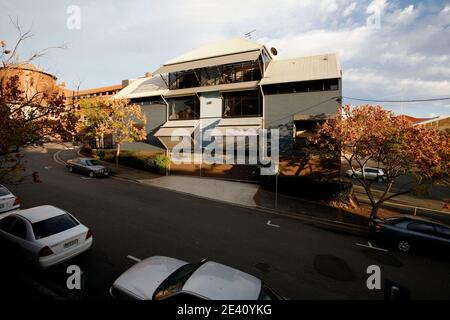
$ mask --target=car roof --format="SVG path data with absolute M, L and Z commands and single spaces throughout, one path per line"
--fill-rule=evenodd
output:
M 42 205 L 44 206 L 40 206 L 22 210 L 18 211 L 15 215 L 20 216 L 26 219 L 32 223 L 35 223 L 41 221 L 46 220 L 50 218 L 65 214 L 67 213 L 63 210 L 58 208 L 50 205 Z
M 113 286 L 143 299 L 152 299 L 154 293 L 158 286 L 170 275 L 179 268 L 189 263 L 173 258 L 162 256 L 153 256 L 139 262 L 126 271 L 114 282 Z
M 261 280 L 249 274 L 225 265 L 216 262 L 208 261 L 201 265 L 189 278 L 183 286 L 183 291 L 188 291 L 212 300 L 253 300 L 258 299 L 261 289 L 262 284 Z
M 83 160 L 97 160 L 94 158 L 84 157 L 80 157 L 76 159 Z

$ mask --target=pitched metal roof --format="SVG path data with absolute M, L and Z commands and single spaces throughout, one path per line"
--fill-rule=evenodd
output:
M 292 59 L 276 60 L 271 61 L 260 84 L 264 85 L 280 83 L 295 82 L 322 79 L 341 78 L 342 71 L 338 55 L 334 53 L 331 53 Z
M 113 98 L 122 98 L 129 99 L 136 98 L 157 96 L 165 94 L 168 90 L 167 86 L 163 79 L 159 76 L 149 77 L 151 78 L 146 77 L 137 79 L 132 82 L 127 86 L 117 93 Z
M 256 42 L 240 38 L 233 38 L 229 39 L 207 44 L 168 61 L 153 73 L 157 74 L 187 70 L 224 64 L 246 61 L 252 61 L 257 59 L 261 51 L 264 46 Z

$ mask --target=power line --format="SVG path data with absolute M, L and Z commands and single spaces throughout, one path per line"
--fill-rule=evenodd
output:
M 381 102 L 396 103 L 400 103 L 419 102 L 424 102 L 437 101 L 450 100 L 450 97 L 437 98 L 419 99 L 399 100 L 387 100 L 367 99 L 359 98 L 349 97 L 343 96 L 344 99 L 361 101 L 372 102 Z

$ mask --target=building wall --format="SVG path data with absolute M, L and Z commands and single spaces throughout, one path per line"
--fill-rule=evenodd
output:
M 166 121 L 167 119 L 167 104 L 162 104 L 156 103 L 154 104 L 141 105 L 141 111 L 145 114 L 147 121 L 146 125 L 147 139 L 147 143 L 156 147 L 164 149 L 164 146 L 160 142 L 154 135 L 161 125 L 162 126 Z
M 308 92 L 282 94 L 264 95 L 264 127 L 267 129 L 278 128 L 280 131 L 280 154 L 289 156 L 296 155 L 296 151 L 293 149 L 294 143 L 293 135 L 294 119 L 294 114 L 301 115 L 308 115 L 317 116 L 327 114 L 335 114 L 340 106 L 340 103 L 335 100 L 342 94 L 338 89 L 337 91 L 330 91 Z

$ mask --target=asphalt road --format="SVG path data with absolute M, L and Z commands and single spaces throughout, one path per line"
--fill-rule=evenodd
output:
M 10 189 L 20 197 L 23 208 L 47 204 L 55 205 L 70 212 L 94 231 L 94 247 L 91 251 L 63 265 L 44 272 L 36 272 L 23 267 L 10 272 L 24 274 L 47 287 L 65 287 L 65 268 L 71 264 L 78 264 L 85 273 L 85 285 L 81 295 L 85 299 L 104 299 L 108 297 L 108 289 L 115 279 L 134 263 L 128 256 L 144 258 L 154 255 L 165 255 L 189 261 L 197 261 L 206 258 L 232 266 L 261 278 L 284 296 L 293 299 L 383 299 L 384 290 L 369 290 L 366 285 L 368 265 L 378 265 L 381 269 L 382 281 L 389 280 L 397 282 L 411 291 L 411 297 L 415 299 L 450 299 L 450 261 L 430 256 L 408 255 L 392 251 L 384 252 L 356 245 L 368 243 L 366 238 L 308 224 L 298 220 L 255 210 L 197 198 L 132 182 L 112 178 L 94 179 L 67 172 L 64 166 L 55 162 L 51 156 L 60 149 L 51 145 L 46 149 L 37 149 L 26 153 L 28 172 L 39 171 L 43 183 L 25 183 Z M 26 284 L 17 284 L 17 294 L 9 297 L 21 297 L 21 290 L 26 290 Z M 62 158 L 71 158 L 75 153 L 69 150 L 61 153 Z M 12 276 L 1 273 L 2 281 Z M 267 225 L 268 220 L 279 227 Z

